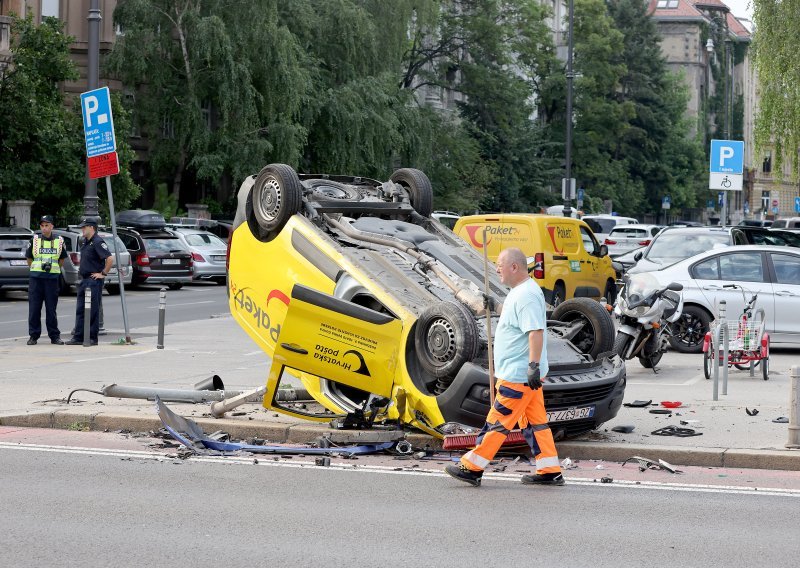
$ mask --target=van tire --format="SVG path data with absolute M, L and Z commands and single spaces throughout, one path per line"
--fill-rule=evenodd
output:
M 433 191 L 431 182 L 425 173 L 420 170 L 412 168 L 403 168 L 395 171 L 389 179 L 393 182 L 401 185 L 408 191 L 411 205 L 417 213 L 424 217 L 429 217 L 433 211 Z
M 586 322 L 584 327 L 571 341 L 582 353 L 587 354 L 595 358 L 602 353 L 609 352 L 614 349 L 615 336 L 614 323 L 610 315 L 603 305 L 597 301 L 589 298 L 574 298 L 563 302 L 552 312 L 551 319 L 567 322 L 572 322 L 578 319 L 582 319 Z
M 300 180 L 295 170 L 286 164 L 270 164 L 260 171 L 248 195 L 246 203 L 246 216 L 249 228 L 254 236 L 263 242 L 269 242 L 277 236 L 291 217 L 299 211 L 302 205 L 302 188 Z
M 566 297 L 566 291 L 564 283 L 559 280 L 554 287 L 551 295 L 551 299 L 550 304 L 555 308 L 565 301 Z
M 417 357 L 424 370 L 438 379 L 454 378 L 465 362 L 471 361 L 477 356 L 479 345 L 477 325 L 474 318 L 464 305 L 458 303 L 445 301 L 427 308 L 421 313 L 416 323 L 414 340 Z M 446 388 L 447 382 L 440 387 Z

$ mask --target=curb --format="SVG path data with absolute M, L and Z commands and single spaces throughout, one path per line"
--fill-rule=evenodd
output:
M 619 463 L 635 455 L 656 459 L 662 459 L 674 465 L 796 471 L 800 471 L 800 451 L 786 450 L 765 450 L 730 448 L 681 447 L 657 445 L 613 444 L 597 442 L 563 441 L 557 443 L 558 454 L 563 458 L 568 457 L 574 460 L 600 460 Z M 52 411 L 0 417 L 0 426 L 65 429 L 87 428 L 94 431 L 115 430 L 146 431 L 159 429 L 163 426 L 157 416 L 135 416 L 102 412 L 85 412 L 69 410 Z M 257 437 L 277 443 L 309 443 L 332 431 L 326 424 L 311 425 L 228 419 L 197 418 L 193 420 L 207 432 L 223 430 L 236 440 Z M 409 433 L 405 438 L 415 446 L 441 448 L 441 441 L 425 434 Z

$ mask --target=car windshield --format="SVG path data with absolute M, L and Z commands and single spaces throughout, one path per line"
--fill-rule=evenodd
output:
M 145 238 L 146 247 L 149 253 L 160 253 L 167 254 L 173 251 L 183 252 L 184 250 L 177 238 Z
M 690 234 L 682 233 L 662 234 L 655 239 L 646 255 L 646 259 L 662 264 L 671 264 L 709 250 L 730 245 L 730 237 L 727 232 Z
M 18 236 L 0 236 L 0 250 L 7 251 L 25 251 L 30 243 L 30 239 L 26 239 Z
M 617 220 L 613 219 L 599 218 L 592 218 L 590 219 L 584 219 L 590 227 L 596 233 L 609 233 L 617 224 Z
M 193 234 L 186 234 L 185 239 L 188 245 L 200 248 L 226 248 L 226 244 L 214 234 L 208 233 L 195 233 Z

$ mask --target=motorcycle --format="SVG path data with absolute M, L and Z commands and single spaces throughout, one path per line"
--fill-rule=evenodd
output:
M 682 285 L 674 282 L 662 288 L 656 278 L 647 272 L 633 275 L 625 276 L 625 283 L 615 302 L 614 312 L 620 323 L 615 339 L 613 351 L 626 361 L 637 357 L 644 368 L 654 368 L 660 361 L 666 349 L 670 335 L 670 325 L 679 319 L 683 308 Z

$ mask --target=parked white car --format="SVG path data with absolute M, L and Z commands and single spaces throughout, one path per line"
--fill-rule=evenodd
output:
M 664 228 L 658 225 L 638 224 L 634 225 L 624 225 L 613 228 L 604 242 L 608 247 L 609 255 L 613 258 L 631 251 L 635 249 L 649 245 L 654 237 Z
M 696 353 L 701 351 L 704 336 L 711 322 L 716 318 L 720 301 L 725 300 L 727 305 L 727 320 L 736 320 L 741 314 L 745 303 L 752 294 L 759 294 L 755 307 L 764 309 L 766 320 L 766 331 L 770 334 L 771 344 L 800 346 L 800 249 L 793 247 L 746 245 L 709 250 L 660 270 L 649 272 L 664 286 L 674 281 L 683 284 L 683 315 L 672 327 L 673 337 L 670 343 L 678 351 Z M 744 298 L 741 290 L 725 288 L 729 284 L 739 284 L 745 291 Z
M 598 214 L 600 215 L 584 215 L 581 219 L 589 225 L 599 242 L 603 243 L 613 229 L 618 226 L 639 224 L 639 221 L 635 218 L 612 215 Z

